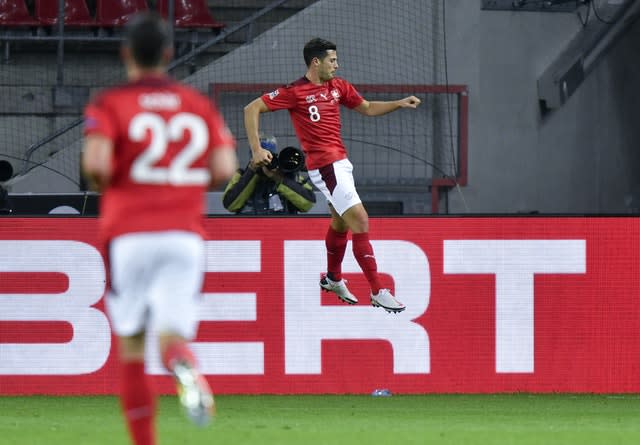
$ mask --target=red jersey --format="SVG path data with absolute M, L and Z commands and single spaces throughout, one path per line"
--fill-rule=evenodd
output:
M 296 134 L 306 155 L 306 162 L 308 170 L 317 169 L 347 157 L 347 152 L 341 137 L 340 103 L 352 109 L 362 104 L 363 99 L 351 83 L 343 79 L 336 77 L 320 85 L 314 84 L 304 77 L 288 85 L 279 88 L 272 92 L 263 95 L 262 99 L 271 111 L 282 109 L 288 109 L 290 114 Z
M 222 146 L 235 146 L 235 141 L 221 116 L 208 99 L 195 90 L 164 76 L 149 76 L 140 80 L 106 90 L 97 96 L 85 109 L 85 135 L 100 134 L 111 140 L 114 146 L 112 179 L 100 199 L 100 232 L 104 242 L 124 233 L 175 230 L 183 230 L 202 233 L 202 220 L 204 209 L 204 195 L 210 180 L 208 161 L 212 150 Z

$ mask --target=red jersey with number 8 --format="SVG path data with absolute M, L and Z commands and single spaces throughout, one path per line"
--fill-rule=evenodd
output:
M 128 84 L 106 90 L 97 96 L 85 109 L 85 135 L 99 134 L 113 141 L 113 171 L 111 182 L 100 198 L 100 232 L 104 242 L 124 233 L 172 230 L 183 230 L 201 233 L 204 208 L 204 195 L 209 183 L 208 161 L 212 150 L 224 146 L 235 146 L 235 142 L 223 119 L 208 98 L 193 89 L 164 76 L 150 76 Z
M 304 77 L 286 86 L 281 87 L 272 92 L 263 95 L 262 99 L 268 108 L 272 111 L 287 109 L 290 114 L 296 134 L 306 155 L 306 162 L 308 170 L 317 169 L 347 157 L 347 152 L 341 137 L 340 103 L 349 108 L 354 108 L 360 105 L 363 99 L 351 83 L 341 78 L 337 77 L 318 85 L 311 82 Z

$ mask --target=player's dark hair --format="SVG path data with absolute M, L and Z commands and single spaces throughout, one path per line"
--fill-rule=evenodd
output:
M 307 66 L 309 66 L 314 58 L 317 58 L 321 60 L 326 56 L 328 50 L 336 50 L 337 48 L 336 44 L 324 39 L 318 38 L 314 38 L 305 44 L 303 51 L 304 59 Z
M 163 51 L 172 44 L 168 26 L 166 22 L 157 12 L 151 11 L 146 11 L 135 15 L 127 24 L 124 44 L 130 48 L 134 60 L 140 67 L 147 68 L 152 68 L 160 65 L 162 61 Z

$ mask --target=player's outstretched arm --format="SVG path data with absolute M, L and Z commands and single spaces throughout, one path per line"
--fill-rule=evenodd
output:
M 259 167 L 268 165 L 272 159 L 272 153 L 264 149 L 260 146 L 259 133 L 259 122 L 260 114 L 266 112 L 270 111 L 260 96 L 259 97 L 244 107 L 244 123 L 249 145 L 252 153 L 252 160 L 254 165 Z
M 401 108 L 410 108 L 414 109 L 418 107 L 421 103 L 420 99 L 412 95 L 399 100 L 399 104 Z
M 369 116 L 380 116 L 397 110 L 401 108 L 410 108 L 415 109 L 420 105 L 421 101 L 420 99 L 414 96 L 409 96 L 402 99 L 391 101 L 371 101 L 364 100 L 355 110 L 364 115 Z
M 232 178 L 238 167 L 238 162 L 235 149 L 233 146 L 222 146 L 212 151 L 209 161 L 210 179 L 209 189 L 214 189 L 227 182 Z
M 112 174 L 113 142 L 105 136 L 98 134 L 85 136 L 81 160 L 82 172 L 86 179 L 92 190 L 101 191 L 109 184 Z

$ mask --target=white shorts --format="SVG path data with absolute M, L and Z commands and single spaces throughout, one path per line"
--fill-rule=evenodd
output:
M 198 234 L 183 231 L 132 233 L 113 238 L 109 248 L 110 272 L 110 289 L 105 300 L 106 307 L 114 332 L 119 336 L 132 336 L 143 332 L 152 326 L 160 333 L 174 333 L 190 341 L 195 336 L 198 324 L 198 312 L 204 275 L 204 242 Z
M 339 215 L 341 216 L 350 208 L 362 202 L 356 190 L 353 175 L 353 166 L 349 160 L 345 158 L 323 167 L 308 171 L 309 177 L 314 185 L 321 191 Z

